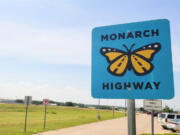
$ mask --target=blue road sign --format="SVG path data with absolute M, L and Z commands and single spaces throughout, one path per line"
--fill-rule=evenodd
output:
M 92 87 L 91 85 L 92 92 L 92 96 L 95 98 L 126 99 L 170 99 L 174 97 L 174 87 L 172 65 L 171 40 L 170 42 L 170 25 L 168 20 L 164 19 L 159 19 L 161 20 L 156 20 L 140 22 L 107 26 L 94 28 L 92 32 Z

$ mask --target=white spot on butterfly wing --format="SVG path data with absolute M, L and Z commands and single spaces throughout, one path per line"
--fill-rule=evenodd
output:
M 111 51 L 110 47 L 108 50 L 109 51 Z
M 153 46 L 156 48 L 159 46 L 156 44 Z
M 149 45 L 148 47 L 151 48 L 153 46 Z
M 106 49 L 102 49 L 103 52 L 106 52 Z

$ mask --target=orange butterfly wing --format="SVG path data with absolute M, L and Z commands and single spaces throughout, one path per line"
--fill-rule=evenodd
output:
M 128 61 L 128 56 L 124 54 L 127 52 L 124 52 L 124 51 L 112 48 L 101 48 L 101 54 L 107 58 L 107 60 L 110 64 L 108 68 L 108 71 L 112 74 L 119 76 L 123 75 L 127 69 Z
M 132 68 L 136 74 L 137 75 L 144 75 L 149 73 L 153 70 L 153 66 L 151 62 L 152 61 L 154 56 L 161 48 L 161 47 L 160 43 L 152 43 L 154 44 L 150 44 L 142 47 L 134 51 L 131 56 L 131 62 Z

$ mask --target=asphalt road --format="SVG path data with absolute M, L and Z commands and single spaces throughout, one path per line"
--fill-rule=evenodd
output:
M 112 120 L 108 120 L 94 123 L 77 126 L 58 130 L 52 131 L 36 134 L 37 135 L 128 135 L 127 131 L 127 118 L 125 117 L 123 118 L 121 118 Z M 136 127 L 137 135 L 139 135 L 143 133 L 151 133 L 151 119 L 150 115 L 142 114 L 140 114 L 136 116 Z M 155 128 L 155 133 L 171 133 L 171 131 L 167 130 L 163 130 L 159 124 L 156 117 L 155 118 L 154 123 L 155 121 L 154 130 Z

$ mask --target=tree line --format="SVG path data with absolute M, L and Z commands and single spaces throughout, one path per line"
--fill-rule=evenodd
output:
M 51 100 L 50 99 L 49 104 L 54 104 L 58 106 L 63 106 L 78 107 L 83 108 L 87 108 L 91 107 L 89 108 L 99 109 L 112 110 L 113 108 L 112 106 L 104 105 L 91 105 L 79 103 L 69 102 L 59 102 Z M 42 105 L 43 103 L 43 101 L 34 100 L 33 99 L 32 104 L 37 105 Z M 24 102 L 24 100 L 20 99 L 15 100 L 16 104 L 17 103 L 23 104 Z M 121 107 L 116 107 L 113 109 L 118 110 L 122 109 L 122 110 L 125 108 Z

